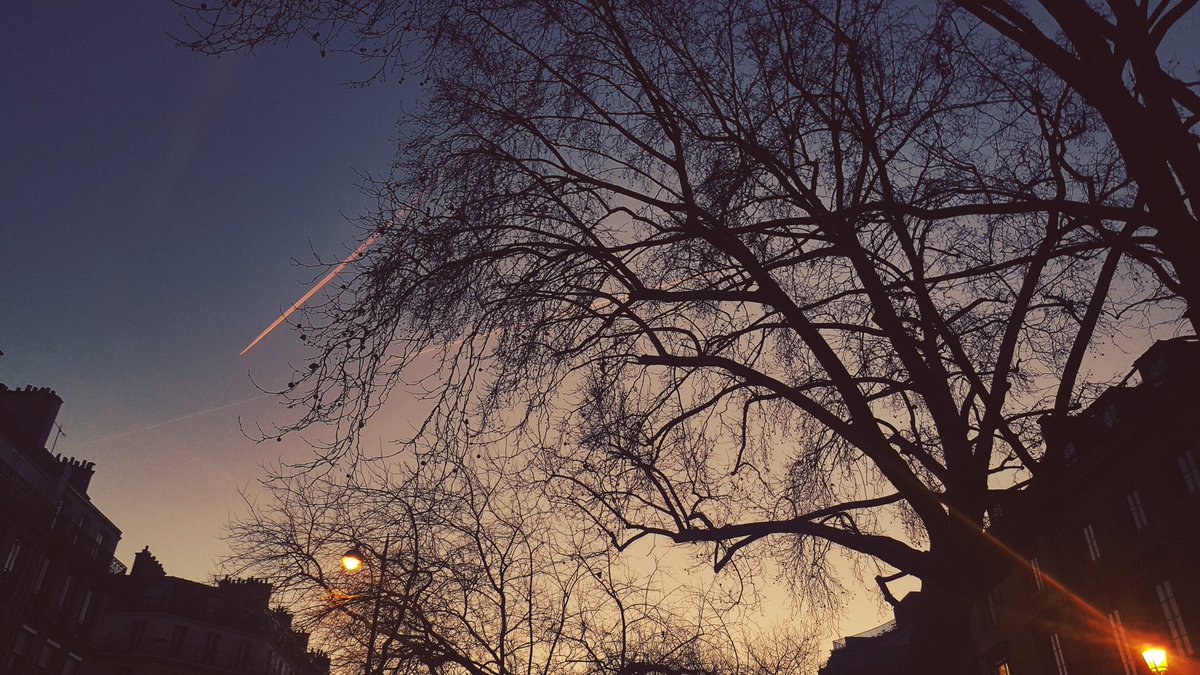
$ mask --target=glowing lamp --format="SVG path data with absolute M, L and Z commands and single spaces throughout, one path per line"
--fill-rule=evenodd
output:
M 1163 673 L 1167 672 L 1167 656 L 1164 649 L 1155 647 L 1142 650 L 1142 655 L 1152 673 Z
M 356 548 L 352 548 L 344 553 L 341 559 L 341 563 L 343 568 L 347 573 L 352 574 L 356 573 L 362 567 L 364 558 L 361 552 Z

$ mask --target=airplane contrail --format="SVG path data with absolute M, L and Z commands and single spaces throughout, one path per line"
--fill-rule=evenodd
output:
M 240 356 L 246 353 L 270 333 L 346 267 L 364 252 L 386 228 L 404 215 L 407 211 L 402 209 L 395 212 L 395 217 L 365 240 L 359 247 L 294 303 L 263 331 L 246 347 L 241 351 Z M 677 279 L 668 282 L 659 290 L 669 290 L 683 283 L 684 279 Z M 608 299 L 600 298 L 593 303 L 592 309 L 599 309 L 611 303 Z M 422 355 L 437 348 L 432 347 L 425 350 Z
M 94 448 L 101 443 L 155 429 L 200 416 L 219 411 L 243 405 L 247 403 L 272 396 L 272 394 L 264 393 L 250 398 L 209 408 L 163 421 L 147 425 L 131 430 L 96 439 L 89 444 L 88 449 Z
M 240 352 L 239 356 L 244 355 L 283 322 L 296 310 L 300 307 L 347 266 L 363 253 L 379 236 L 381 231 L 377 231 L 369 237 L 351 254 L 311 288 L 307 293 L 297 300 L 247 346 Z

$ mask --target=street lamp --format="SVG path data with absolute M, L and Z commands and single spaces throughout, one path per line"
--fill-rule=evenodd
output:
M 1148 647 L 1142 651 L 1142 655 L 1152 673 L 1167 673 L 1167 657 L 1165 649 L 1154 647 Z
M 358 548 L 354 547 L 346 551 L 341 558 L 341 564 L 346 573 L 351 574 L 358 572 L 362 565 L 364 560 L 364 556 Z
M 364 671 L 365 675 L 373 675 L 372 665 L 374 661 L 377 632 L 380 610 L 380 601 L 387 568 L 390 532 L 385 537 L 382 553 L 379 559 L 379 575 L 377 580 L 372 584 L 374 597 L 372 616 L 370 623 L 366 660 Z M 342 568 L 348 574 L 355 574 L 364 566 L 366 559 L 361 550 L 356 546 L 345 552 L 341 559 Z

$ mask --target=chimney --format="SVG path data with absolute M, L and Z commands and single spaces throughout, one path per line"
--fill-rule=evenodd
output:
M 36 389 L 28 385 L 22 390 L 11 390 L 0 383 L 0 410 L 15 426 L 17 431 L 38 448 L 45 448 L 63 401 L 54 391 L 47 387 Z
M 161 564 L 149 550 L 147 545 L 143 550 L 136 553 L 133 565 L 129 576 L 146 577 L 166 577 L 165 570 Z
M 69 458 L 57 456 L 67 474 L 68 478 L 68 484 L 76 490 L 80 495 L 86 495 L 91 480 L 94 474 L 94 463 L 89 461 L 80 460 L 73 457 Z
M 221 595 L 230 602 L 239 606 L 267 610 L 272 590 L 272 586 L 263 580 L 251 577 L 252 578 L 232 579 L 226 576 L 217 583 L 222 592 Z

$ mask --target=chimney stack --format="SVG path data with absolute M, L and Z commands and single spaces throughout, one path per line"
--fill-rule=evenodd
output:
M 162 565 L 149 550 L 147 545 L 143 550 L 136 553 L 130 576 L 147 577 L 165 577 L 167 576 Z
M 63 401 L 50 387 L 36 388 L 27 385 L 23 390 L 12 390 L 0 383 L 0 410 L 16 427 L 17 431 L 38 448 L 45 448 Z

